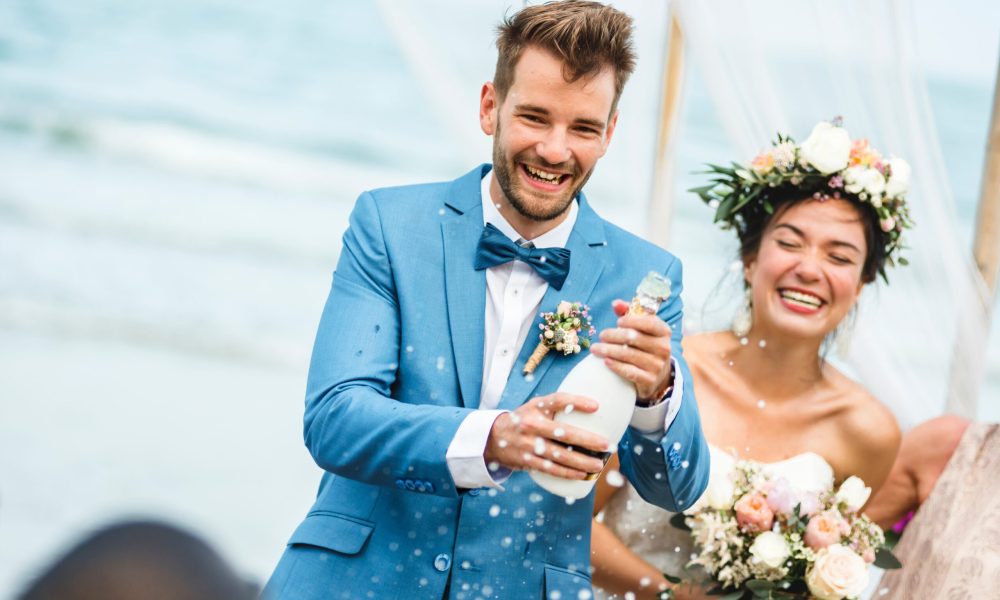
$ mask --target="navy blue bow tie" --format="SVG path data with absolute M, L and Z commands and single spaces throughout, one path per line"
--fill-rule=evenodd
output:
M 537 248 L 520 246 L 512 241 L 491 223 L 486 225 L 477 245 L 474 268 L 478 271 L 509 262 L 513 260 L 519 260 L 531 266 L 535 272 L 557 290 L 561 290 L 569 271 L 571 251 L 565 248 Z

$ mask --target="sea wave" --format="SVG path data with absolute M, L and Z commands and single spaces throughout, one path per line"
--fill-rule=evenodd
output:
M 274 335 L 262 337 L 259 331 L 223 327 L 194 322 L 163 322 L 85 310 L 78 306 L 34 300 L 0 297 L 0 330 L 19 331 L 67 339 L 103 340 L 171 350 L 185 354 L 221 358 L 249 364 L 281 369 L 300 369 L 308 360 L 308 345 L 302 340 Z
M 187 175 L 302 193 L 329 195 L 364 189 L 377 182 L 381 185 L 402 184 L 410 178 L 399 168 L 373 165 L 369 153 L 359 150 L 356 162 L 351 155 L 332 156 L 250 140 L 224 133 L 213 132 L 164 120 L 143 120 L 104 116 L 81 117 L 45 110 L 24 111 L 0 109 L 0 129 L 33 137 L 60 147 L 101 153 L 124 159 L 142 162 L 155 168 Z

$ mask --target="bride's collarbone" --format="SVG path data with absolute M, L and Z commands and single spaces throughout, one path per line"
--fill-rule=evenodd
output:
M 781 461 L 803 453 L 814 452 L 826 458 L 831 452 L 835 453 L 842 440 L 836 425 L 837 419 L 830 419 L 831 410 L 820 400 L 802 397 L 789 400 L 769 400 L 758 396 L 750 389 L 731 388 L 727 389 L 695 390 L 706 436 L 709 442 L 719 447 L 734 450 L 738 456 L 766 462 Z

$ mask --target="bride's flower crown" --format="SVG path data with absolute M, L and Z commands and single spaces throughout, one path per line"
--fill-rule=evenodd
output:
M 689 190 L 696 193 L 716 211 L 714 221 L 723 223 L 723 228 L 735 228 L 742 233 L 749 217 L 762 209 L 769 214 L 773 213 L 775 193 L 794 191 L 819 199 L 842 198 L 871 206 L 878 218 L 884 237 L 886 262 L 890 265 L 909 263 L 900 254 L 904 247 L 902 237 L 903 231 L 913 226 L 905 199 L 910 186 L 911 168 L 902 158 L 885 159 L 878 151 L 870 147 L 867 139 L 851 140 L 839 117 L 830 122 L 819 122 L 804 143 L 797 145 L 791 137 L 779 133 L 772 147 L 760 153 L 748 167 L 735 163 L 729 168 L 710 164 L 708 173 L 714 176 L 711 184 Z

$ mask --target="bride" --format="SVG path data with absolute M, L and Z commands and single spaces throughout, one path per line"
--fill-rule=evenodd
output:
M 854 307 L 863 288 L 893 263 L 901 246 L 900 234 L 909 223 L 904 200 L 910 169 L 901 159 L 886 161 L 863 140 L 852 142 L 839 123 L 819 123 L 801 147 L 783 136 L 745 170 L 713 167 L 714 184 L 695 190 L 717 211 L 715 219 L 738 233 L 746 294 L 745 302 L 734 321 L 733 330 L 685 336 L 684 351 L 690 366 L 705 435 L 710 444 L 713 479 L 724 475 L 737 458 L 761 462 L 777 477 L 785 477 L 798 493 L 817 492 L 855 474 L 875 490 L 885 481 L 900 443 L 900 432 L 892 414 L 871 395 L 824 360 L 823 346 Z M 595 515 L 604 510 L 603 520 L 595 519 L 592 534 L 593 581 L 610 598 L 657 598 L 670 585 L 662 573 L 691 578 L 684 569 L 692 551 L 688 534 L 669 525 L 669 514 L 644 502 L 628 484 L 616 489 L 613 464 L 597 485 Z M 705 590 L 687 585 L 674 590 L 675 598 L 701 597 Z

